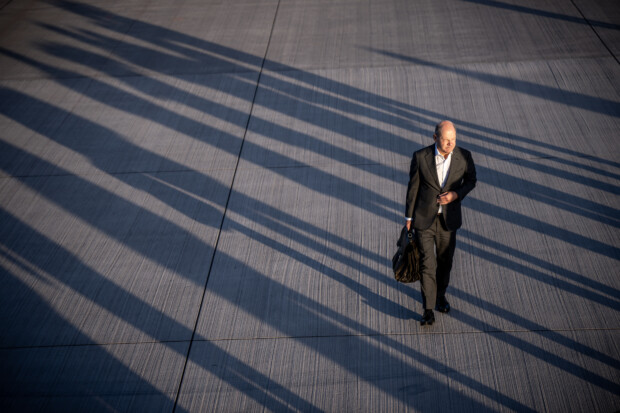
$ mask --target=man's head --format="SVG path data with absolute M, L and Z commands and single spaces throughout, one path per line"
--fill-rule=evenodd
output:
M 445 120 L 436 125 L 435 132 L 433 136 L 437 146 L 438 151 L 443 155 L 451 153 L 456 145 L 456 130 L 452 122 Z

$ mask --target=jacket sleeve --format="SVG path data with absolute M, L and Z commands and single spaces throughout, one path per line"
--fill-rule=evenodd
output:
M 471 190 L 473 190 L 476 185 L 477 180 L 476 175 L 476 171 L 473 159 L 470 152 L 467 151 L 463 151 L 466 162 L 466 170 L 464 174 L 461 186 L 454 191 L 458 194 L 459 201 L 463 200 Z
M 414 153 L 412 157 L 411 166 L 410 164 L 409 180 L 406 197 L 406 207 L 405 218 L 412 218 L 416 199 L 418 191 L 420 178 L 419 177 L 419 164 L 417 158 L 417 153 Z

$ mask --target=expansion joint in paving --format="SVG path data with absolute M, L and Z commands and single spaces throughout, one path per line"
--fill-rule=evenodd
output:
M 563 329 L 548 329 L 544 328 L 536 329 L 496 329 L 461 331 L 447 331 L 443 330 L 435 331 L 429 328 L 428 331 L 424 331 L 389 333 L 352 334 L 314 335 L 295 335 L 291 336 L 283 335 L 267 336 L 222 338 L 212 339 L 194 338 L 190 340 L 155 340 L 116 342 L 66 344 L 23 346 L 12 346 L 0 347 L 0 351 L 6 351 L 36 349 L 71 348 L 90 347 L 100 347 L 120 345 L 129 345 L 170 344 L 200 342 L 209 343 L 255 341 L 287 340 L 328 339 L 351 338 L 360 338 L 418 336 L 432 335 L 453 336 L 462 336 L 487 334 L 494 335 L 502 334 L 557 333 L 584 332 L 597 332 L 602 331 L 609 332 L 620 331 L 620 328 L 585 328 Z
M 606 43 L 601 37 L 590 21 L 586 17 L 581 10 L 577 5 L 574 0 L 571 0 L 571 2 L 575 8 L 580 14 L 582 17 L 587 23 L 599 40 L 602 44 L 607 50 L 611 56 L 615 59 L 618 64 L 620 64 L 620 60 L 618 58 L 609 47 Z
M 278 0 L 275 11 L 267 44 L 262 61 L 253 96 L 251 106 L 249 111 L 244 133 L 237 157 L 234 171 L 227 197 L 224 210 L 218 231 L 218 234 L 215 243 L 208 272 L 206 277 L 202 295 L 193 330 L 181 376 L 176 394 L 173 410 L 173 413 L 176 411 L 189 359 L 191 352 L 204 302 L 206 291 L 218 248 L 223 225 L 225 220 L 240 161 L 241 156 L 246 138 L 256 99 L 261 80 L 262 75 L 269 49 L 280 5 L 280 0 Z

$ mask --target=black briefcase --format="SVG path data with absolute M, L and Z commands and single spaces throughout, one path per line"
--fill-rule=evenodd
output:
M 418 247 L 414 236 L 413 231 L 407 231 L 406 225 L 402 230 L 397 245 L 398 249 L 392 260 L 393 270 L 395 279 L 399 282 L 406 283 L 417 282 L 420 278 L 420 256 Z

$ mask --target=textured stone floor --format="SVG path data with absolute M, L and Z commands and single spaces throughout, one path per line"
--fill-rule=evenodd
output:
M 614 0 L 246 0 L 122 1 L 0 0 L 0 411 L 239 412 L 269 411 L 380 412 L 430 411 L 613 412 L 620 408 L 620 4 Z M 479 184 L 464 202 L 464 227 L 460 230 L 449 295 L 453 310 L 430 327 L 420 327 L 420 286 L 395 283 L 389 262 L 404 219 L 404 195 L 411 152 L 431 144 L 434 125 L 442 119 L 452 119 L 458 128 L 457 144 L 473 152 Z

